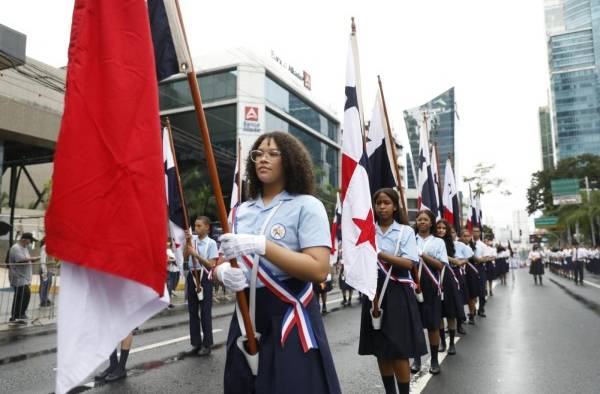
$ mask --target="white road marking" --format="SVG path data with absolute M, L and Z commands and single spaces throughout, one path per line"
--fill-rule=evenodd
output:
M 150 350 L 169 345 L 189 340 L 190 336 L 186 335 L 181 337 L 171 339 L 147 345 L 134 348 L 129 353 L 132 354 L 144 351 Z M 222 329 L 215 329 L 211 332 L 215 333 L 223 331 Z
M 586 280 L 583 280 L 583 283 L 584 281 L 587 285 L 591 285 L 592 286 L 600 289 L 600 285 L 590 282 Z
M 427 372 L 420 378 L 419 378 L 411 388 L 410 392 L 414 394 L 418 394 L 422 392 L 425 388 L 430 379 L 435 375 L 430 374 L 432 373 Z M 448 355 L 447 351 L 443 353 L 438 353 L 438 359 L 440 366 L 442 363 Z M 455 344 L 459 342 L 462 337 L 455 337 Z
M 434 376 L 427 372 L 423 376 L 417 379 L 413 386 L 411 384 L 411 393 L 416 394 L 420 394 L 425 388 L 430 379 Z M 441 354 L 438 352 L 438 359 L 440 366 L 448 355 L 447 351 Z M 495 280 L 492 285 L 492 290 L 494 290 L 499 283 Z M 455 337 L 455 344 L 460 341 L 462 337 Z

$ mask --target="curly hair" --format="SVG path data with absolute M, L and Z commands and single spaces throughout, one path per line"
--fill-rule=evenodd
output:
M 436 232 L 437 234 L 437 225 L 441 223 L 445 226 L 446 230 L 446 235 L 445 233 L 444 237 L 440 237 L 436 234 L 436 237 L 440 238 L 444 241 L 446 248 L 448 257 L 454 257 L 455 253 L 454 241 L 453 241 L 451 233 L 451 226 L 446 220 L 442 219 L 443 220 L 439 220 L 436 224 Z
M 295 137 L 288 133 L 277 131 L 261 134 L 252 146 L 251 150 L 256 150 L 265 139 L 272 140 L 276 143 L 278 149 L 281 153 L 281 158 L 285 180 L 285 190 L 292 194 L 307 194 L 314 195 L 315 191 L 315 183 L 312 162 L 308 152 L 304 145 Z M 246 174 L 248 181 L 248 196 L 252 199 L 256 199 L 263 191 L 262 183 L 257 176 L 255 164 L 248 155 L 246 162 Z
M 428 209 L 424 209 L 417 212 L 416 217 L 414 228 L 415 233 L 418 234 L 417 220 L 418 218 L 421 214 L 425 214 L 429 217 L 431 224 L 429 231 L 431 235 L 435 235 L 436 229 L 436 218 L 434 214 L 429 210 Z

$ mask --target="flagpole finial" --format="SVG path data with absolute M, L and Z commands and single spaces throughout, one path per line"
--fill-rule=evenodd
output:
M 351 17 L 351 28 L 352 34 L 355 34 L 356 33 L 356 29 L 355 18 L 353 17 Z

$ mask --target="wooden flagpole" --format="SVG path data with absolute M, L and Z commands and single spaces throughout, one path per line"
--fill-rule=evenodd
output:
M 395 146 L 391 146 L 392 156 L 394 164 L 393 166 L 396 177 L 397 185 L 402 203 L 403 216 L 402 218 L 403 224 L 408 224 L 408 214 L 402 181 L 402 177 L 398 168 L 398 159 L 396 151 Z M 378 83 L 381 96 L 386 124 L 388 139 L 390 142 L 390 144 L 395 144 L 391 131 L 391 125 L 389 120 L 387 108 L 383 91 L 381 78 L 378 75 Z
M 165 124 L 169 137 L 171 153 L 174 160 L 174 168 L 175 168 L 177 184 L 184 217 L 184 222 L 185 230 L 186 232 L 190 228 L 188 212 L 185 202 L 180 174 L 175 152 L 170 121 L 169 117 L 166 117 Z
M 205 114 L 203 108 L 200 90 L 193 64 L 192 63 L 187 73 L 187 77 L 193 100 L 196 115 L 203 141 L 204 152 L 217 206 L 218 217 L 224 233 L 230 232 L 222 190 L 219 179 L 216 164 L 209 133 Z M 247 338 L 246 344 L 248 353 L 252 355 L 258 353 L 258 348 L 254 330 L 250 317 L 247 299 L 245 292 L 243 290 L 236 293 L 237 303 L 242 316 Z M 176 1 L 177 11 L 187 47 L 188 43 L 178 1 Z M 237 268 L 238 266 L 236 259 L 231 259 L 230 263 L 232 267 Z
M 186 233 L 186 248 L 191 245 L 191 238 L 187 238 L 187 233 L 190 229 L 189 216 L 183 192 L 183 190 L 178 164 L 176 159 L 176 155 L 174 145 L 171 126 L 169 117 L 166 117 L 166 126 L 169 138 L 169 142 L 172 155 L 173 158 L 177 184 L 184 217 L 184 230 Z M 191 271 L 195 281 L 195 286 L 198 293 L 201 289 L 201 282 L 198 270 Z

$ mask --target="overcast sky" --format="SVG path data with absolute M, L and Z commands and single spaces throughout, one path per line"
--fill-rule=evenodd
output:
M 525 195 L 531 173 L 541 168 L 540 147 L 537 108 L 547 103 L 548 78 L 544 24 L 543 0 L 474 1 L 470 0 L 356 1 L 218 1 L 180 0 L 192 53 L 197 60 L 203 52 L 246 46 L 267 54 L 273 50 L 289 63 L 311 73 L 313 92 L 320 101 L 330 105 L 341 116 L 343 112 L 345 63 L 351 15 L 356 18 L 361 67 L 364 105 L 369 118 L 376 91 L 376 75 L 381 74 L 391 121 L 395 130 L 404 132 L 402 110 L 422 104 L 454 85 L 459 117 L 456 127 L 456 157 L 458 178 L 470 174 L 477 163 L 496 164 L 496 174 L 507 179 L 507 186 L 514 194 L 509 197 L 492 194 L 482 197 L 483 216 L 497 225 L 511 225 L 513 210 L 526 208 Z M 73 0 L 0 0 L 0 23 L 27 34 L 27 55 L 55 66 L 66 65 Z M 459 180 L 459 189 L 466 190 Z

